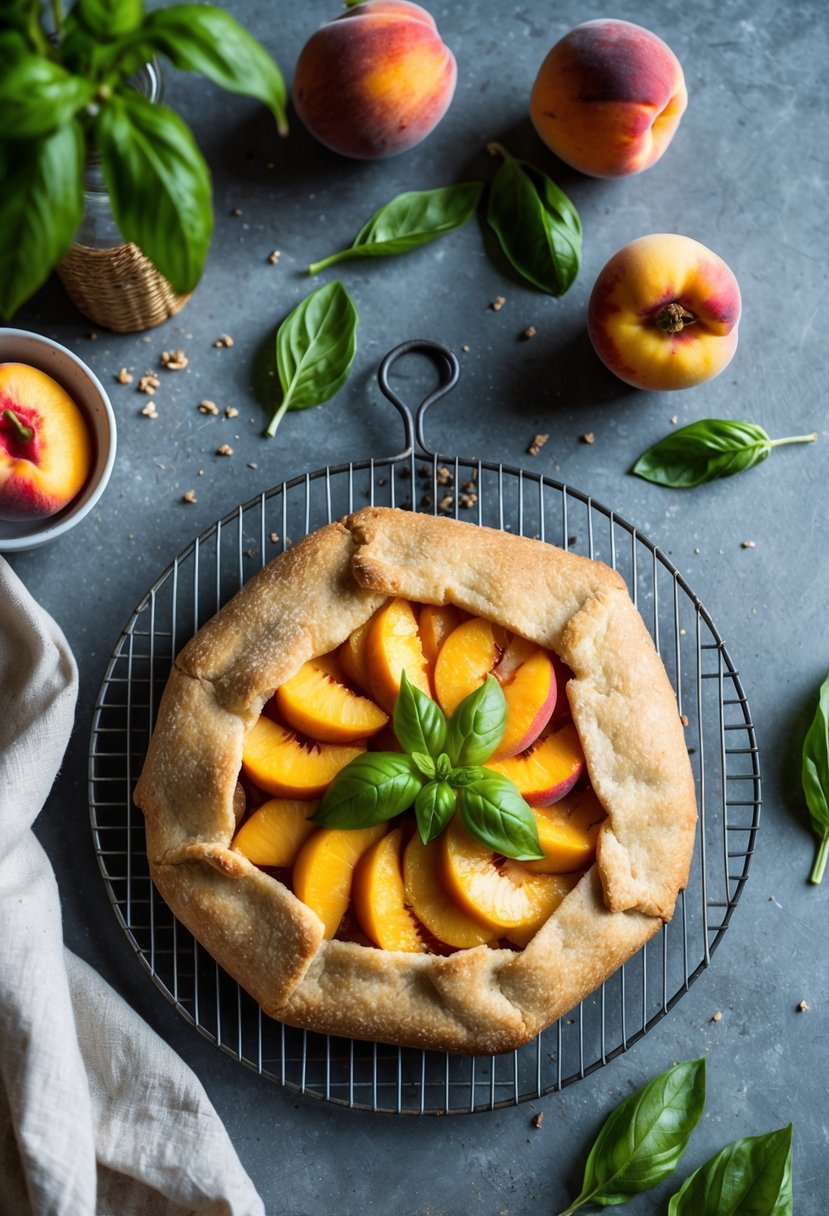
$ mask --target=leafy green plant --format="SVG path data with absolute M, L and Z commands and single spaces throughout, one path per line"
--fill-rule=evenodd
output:
M 791 1160 L 792 1124 L 764 1135 L 735 1140 L 727 1145 L 687 1178 L 680 1190 L 670 1200 L 667 1216 L 737 1216 L 741 1213 L 748 1213 L 752 1216 L 791 1216 L 793 1209 Z
M 383 822 L 413 806 L 419 834 L 425 845 L 443 832 L 457 811 L 467 832 L 482 844 L 505 856 L 525 861 L 543 857 L 532 811 L 512 781 L 495 771 L 480 767 L 495 749 L 503 734 L 506 717 L 506 700 L 494 676 L 462 701 L 449 721 L 435 701 L 412 685 L 404 672 L 393 715 L 393 730 L 404 753 L 367 752 L 355 758 L 333 779 L 312 821 L 340 829 L 357 829 Z
M 763 428 L 756 424 L 734 420 L 704 419 L 681 428 L 662 439 L 641 455 L 629 472 L 659 485 L 674 488 L 691 488 L 716 479 L 730 476 L 757 465 L 767 458 L 773 448 L 789 444 L 814 442 L 817 433 L 772 440 Z
M 224 89 L 258 98 L 271 109 L 281 133 L 286 133 L 286 89 L 278 67 L 258 41 L 221 7 L 184 3 L 145 14 L 143 0 L 78 0 L 65 12 L 61 0 L 43 6 L 39 0 L 2 0 L 0 7 L 0 61 L 0 166 L 5 187 L 0 195 L 0 311 L 7 319 L 37 290 L 70 245 L 82 218 L 84 165 L 91 150 L 98 153 L 115 220 L 125 240 L 136 243 L 178 292 L 191 292 L 200 277 L 212 233 L 213 219 L 209 170 L 188 127 L 170 108 L 150 102 L 133 88 L 129 79 L 155 55 L 164 55 L 177 69 L 200 73 Z
M 340 281 L 333 281 L 312 292 L 293 309 L 278 328 L 276 340 L 277 367 L 283 398 L 264 433 L 273 438 L 286 411 L 299 411 L 322 403 L 332 398 L 346 380 L 356 353 L 357 312 L 348 292 Z
M 829 852 L 829 675 L 821 686 L 816 713 L 804 740 L 802 755 L 802 785 L 810 816 L 812 827 L 819 841 L 818 851 L 809 880 L 816 885 L 822 881 Z

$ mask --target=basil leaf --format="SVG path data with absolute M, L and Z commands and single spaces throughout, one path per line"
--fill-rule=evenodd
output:
M 702 1113 L 705 1099 L 705 1059 L 683 1062 L 662 1073 L 624 1101 L 607 1117 L 587 1158 L 581 1194 L 560 1216 L 567 1216 L 588 1204 L 607 1206 L 625 1203 L 633 1196 L 654 1187 L 673 1172 Z
M 423 775 L 432 780 L 436 779 L 437 769 L 436 762 L 428 753 L 422 752 L 410 752 L 411 758 L 418 769 Z
M 4 186 L 0 194 L 0 312 L 7 319 L 40 287 L 70 244 L 83 216 L 83 190 L 84 140 L 80 125 L 75 120 L 42 139 L 0 148 L 0 174 Z
M 280 134 L 287 134 L 286 106 L 287 98 L 284 81 L 276 63 L 261 44 L 234 18 L 221 8 L 209 5 L 177 4 L 167 8 L 157 9 L 148 15 L 141 28 L 141 39 L 166 56 L 180 70 L 198 72 L 226 90 L 257 98 L 267 105 L 275 117 Z
M 99 39 L 111 40 L 133 32 L 140 26 L 144 15 L 144 0 L 77 0 L 77 13 L 84 26 Z
M 516 271 L 536 288 L 554 296 L 562 296 L 574 282 L 580 267 L 582 244 L 582 226 L 578 213 L 570 200 L 551 179 L 535 167 L 513 157 L 500 145 L 494 143 L 489 147 L 503 156 L 504 160 L 490 186 L 486 219 L 497 238 L 503 253 Z
M 671 1198 L 667 1216 L 791 1216 L 793 1209 L 791 1170 L 792 1124 L 785 1127 L 764 1135 L 736 1140 L 726 1146 L 686 1179 L 679 1192 Z
M 93 99 L 94 86 L 91 82 L 68 72 L 64 67 L 41 55 L 15 55 L 11 62 L 5 65 L 0 77 L 0 109 L 3 138 L 16 141 L 37 138 L 69 123 L 78 111 Z
M 457 804 L 462 823 L 471 836 L 485 846 L 504 856 L 520 860 L 531 860 L 543 858 L 544 854 L 539 845 L 537 828 L 532 810 L 524 800 L 513 782 L 499 773 L 492 772 L 472 785 L 462 785 L 457 790 Z
M 490 674 L 483 685 L 461 701 L 449 722 L 446 745 L 446 749 L 454 766 L 458 767 L 479 764 L 488 759 L 497 746 L 503 734 L 506 718 L 506 703 L 503 692 L 497 680 Z
M 451 186 L 422 191 L 413 191 L 402 193 L 380 208 L 358 234 L 351 246 L 309 266 L 308 273 L 314 274 L 338 262 L 352 258 L 386 256 L 404 253 L 424 245 L 465 224 L 477 207 L 483 188 L 483 182 L 467 182 Z
M 433 781 L 424 786 L 415 799 L 414 808 L 419 834 L 423 843 L 427 844 L 438 836 L 448 825 L 455 812 L 456 802 L 455 793 L 447 783 Z
M 412 805 L 425 782 L 410 757 L 394 753 L 366 752 L 355 758 L 335 776 L 311 820 L 332 828 L 351 829 L 372 826 L 392 818 Z
M 212 234 L 213 220 L 209 170 L 187 126 L 172 109 L 150 102 L 130 89 L 121 96 L 114 96 L 99 112 L 95 131 L 102 158 L 102 168 L 116 222 L 125 240 L 135 242 L 178 292 L 191 292 L 200 278 Z
M 818 852 L 809 878 L 812 883 L 819 884 L 822 880 L 829 851 L 829 675 L 820 688 L 818 708 L 804 740 L 802 755 L 802 785 L 810 816 L 812 828 L 818 838 L 819 843 Z
M 401 675 L 400 689 L 393 712 L 393 729 L 399 743 L 408 753 L 423 752 L 436 760 L 444 749 L 447 732 L 447 722 L 445 716 L 437 703 L 410 682 L 404 669 Z
M 300 410 L 326 402 L 336 393 L 346 380 L 356 352 L 357 313 L 350 296 L 341 282 L 335 280 L 314 291 L 296 306 L 279 327 L 276 342 L 277 368 L 284 397 L 264 433 L 272 438 L 286 410 Z
M 690 488 L 720 478 L 730 476 L 750 468 L 766 459 L 772 448 L 786 444 L 812 442 L 817 438 L 816 433 L 771 441 L 765 430 L 756 424 L 734 420 L 704 419 L 681 428 L 665 437 L 641 455 L 629 472 L 657 484 L 674 488 Z

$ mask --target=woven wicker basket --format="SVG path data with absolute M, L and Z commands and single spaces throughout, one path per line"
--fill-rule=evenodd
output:
M 168 282 L 134 243 L 127 243 L 113 248 L 97 248 L 75 243 L 58 265 L 57 271 L 72 301 L 81 312 L 99 326 L 118 332 L 136 332 L 157 326 L 179 312 L 190 298 L 190 294 L 176 293 Z

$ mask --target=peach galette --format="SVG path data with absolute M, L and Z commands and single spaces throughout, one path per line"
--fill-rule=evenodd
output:
M 173 911 L 268 1013 L 289 1024 L 325 1032 L 463 1052 L 506 1051 L 527 1040 L 593 990 L 669 919 L 690 865 L 696 818 L 693 782 L 675 700 L 663 666 L 619 576 L 605 566 L 538 542 L 467 524 L 390 509 L 366 509 L 307 537 L 259 573 L 185 648 L 171 672 L 135 798 L 146 817 L 148 854 L 154 881 Z

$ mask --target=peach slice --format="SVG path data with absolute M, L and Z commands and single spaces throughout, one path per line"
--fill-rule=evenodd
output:
M 569 722 L 559 730 L 545 735 L 528 749 L 516 756 L 496 761 L 488 761 L 485 766 L 503 774 L 513 781 L 524 799 L 534 807 L 551 805 L 569 793 L 584 771 L 585 761 L 579 738 L 573 723 Z
M 309 819 L 319 802 L 290 799 L 270 799 L 257 808 L 237 831 L 231 847 L 239 851 L 257 866 L 282 867 L 292 866 L 301 847 L 317 827 Z
M 352 632 L 349 636 L 341 645 L 338 651 L 338 658 L 343 671 L 348 679 L 357 687 L 366 692 L 370 691 L 370 685 L 365 654 L 369 634 L 374 621 L 374 616 Z
M 381 730 L 388 721 L 388 716 L 372 701 L 354 692 L 343 683 L 343 675 L 335 661 L 329 655 L 305 662 L 296 674 L 277 690 L 276 701 L 280 715 L 288 725 L 318 741 L 330 743 L 348 743 L 367 738 Z
M 454 903 L 441 883 L 438 871 L 441 842 L 438 838 L 425 845 L 416 832 L 405 849 L 403 866 L 406 900 L 419 920 L 433 936 L 446 945 L 456 948 L 471 948 L 492 941 L 493 934 L 491 929 L 469 915 Z
M 460 610 L 452 605 L 425 605 L 421 610 L 419 620 L 419 630 L 422 647 L 429 669 L 430 675 L 434 674 L 434 669 L 440 649 L 450 633 L 460 625 L 464 618 Z
M 534 647 L 529 655 L 515 667 L 505 666 L 516 641 L 523 643 L 523 639 L 514 639 L 494 673 L 501 683 L 506 702 L 506 717 L 504 733 L 493 755 L 493 759 L 498 760 L 515 756 L 532 745 L 547 725 L 555 708 L 557 697 L 557 687 L 552 659 L 542 647 Z M 519 653 L 525 652 L 522 646 Z
M 402 829 L 398 827 L 387 833 L 364 853 L 354 873 L 352 896 L 354 910 L 361 928 L 376 945 L 385 950 L 396 950 L 412 953 L 425 951 L 425 944 L 419 933 L 416 918 L 407 906 L 401 864 Z
M 371 674 L 371 685 L 375 698 L 388 712 L 392 712 L 400 689 L 401 673 L 404 669 L 410 682 L 427 695 L 431 695 L 427 666 L 418 632 L 418 622 L 412 603 L 396 597 L 381 608 L 374 618 L 367 640 L 364 655 L 367 668 Z
M 519 931 L 530 936 L 544 923 L 563 898 L 561 875 L 532 873 L 522 863 L 500 857 L 490 849 L 474 840 L 456 817 L 440 839 L 440 875 L 450 895 L 464 912 L 486 925 L 497 934 Z
M 341 745 L 302 741 L 290 730 L 267 717 L 261 716 L 244 738 L 242 768 L 245 775 L 260 789 L 273 796 L 289 798 L 309 799 L 321 797 L 327 787 L 339 771 L 352 760 L 366 750 L 365 745 Z
M 473 617 L 460 625 L 449 634 L 439 652 L 434 672 L 435 696 L 445 714 L 451 716 L 462 700 L 480 686 L 499 661 L 506 647 L 506 631 L 480 618 Z
M 547 876 L 554 881 L 558 897 L 551 896 L 550 901 L 551 905 L 550 914 L 558 907 L 565 897 L 576 885 L 583 875 L 584 871 L 571 874 L 552 874 Z M 510 930 L 503 935 L 512 944 L 522 949 L 527 946 L 532 938 L 541 926 L 539 923 L 534 925 L 516 928 Z
M 591 787 L 587 786 L 572 793 L 552 806 L 533 808 L 541 848 L 545 854 L 545 858 L 524 863 L 533 871 L 564 874 L 589 868 L 595 859 L 596 843 L 600 826 L 606 817 L 605 812 Z
M 318 915 L 324 926 L 324 936 L 329 939 L 334 937 L 349 904 L 354 870 L 362 855 L 388 832 L 386 823 L 367 828 L 350 830 L 322 828 L 312 834 L 299 852 L 293 869 L 292 882 L 294 893 Z

